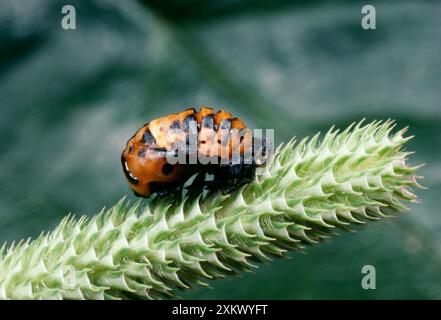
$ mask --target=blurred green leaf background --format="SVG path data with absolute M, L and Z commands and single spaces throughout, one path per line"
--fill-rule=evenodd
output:
M 238 278 L 233 278 L 212 282 L 212 289 L 203 288 L 182 292 L 181 297 L 200 299 L 386 299 L 441 299 L 441 196 L 441 1 L 371 1 L 377 12 L 377 29 L 365 31 L 360 26 L 362 1 L 175 0 L 171 1 L 97 0 L 90 1 L 2 0 L 0 7 L 0 243 L 36 236 L 43 230 L 52 230 L 67 213 L 94 215 L 104 206 L 111 206 L 125 194 L 133 198 L 121 172 L 119 156 L 126 140 L 143 124 L 151 119 L 192 106 L 207 105 L 228 110 L 242 117 L 250 127 L 275 128 L 276 138 L 280 143 L 295 135 L 300 137 L 327 130 L 333 123 L 339 128 L 365 117 L 369 120 L 395 118 L 400 128 L 409 125 L 411 134 L 416 136 L 408 148 L 416 151 L 412 163 L 427 163 L 421 171 L 428 190 L 420 190 L 421 204 L 412 205 L 410 212 L 401 217 L 359 228 L 357 233 L 343 234 L 324 244 L 306 249 L 307 254 L 290 254 L 290 259 L 276 260 Z M 375 266 L 377 273 L 377 290 L 361 289 L 361 267 L 367 264 Z M 76 30 L 63 30 L 61 9 L 66 3 L 76 7 Z

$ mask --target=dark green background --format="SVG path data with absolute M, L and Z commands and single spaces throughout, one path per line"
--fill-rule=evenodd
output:
M 423 203 L 414 205 L 405 216 L 360 228 L 357 233 L 345 234 L 317 247 L 307 248 L 307 254 L 292 254 L 290 259 L 279 260 L 262 266 L 253 273 L 212 283 L 213 289 L 202 288 L 181 293 L 185 298 L 236 298 L 289 299 L 332 298 L 379 299 L 384 298 L 441 298 L 441 200 L 441 3 L 437 1 L 374 1 L 377 11 L 377 30 L 363 31 L 360 26 L 362 1 L 182 1 L 156 1 L 148 3 L 133 1 L 3 1 L 0 6 L 0 242 L 36 236 L 43 230 L 51 230 L 67 212 L 91 215 L 125 195 L 130 195 L 120 168 L 119 156 L 125 142 L 137 128 L 150 119 L 191 106 L 206 104 L 218 108 L 223 107 L 244 118 L 250 127 L 276 128 L 277 141 L 285 141 L 293 135 L 303 136 L 326 130 L 333 124 L 341 127 L 365 117 L 372 119 L 396 118 L 400 127 L 410 125 L 410 134 L 417 135 L 408 148 L 417 151 L 412 163 L 427 163 L 421 171 L 428 190 L 418 190 Z M 63 30 L 60 25 L 62 4 L 75 4 L 77 17 L 77 30 Z M 377 290 L 367 291 L 361 289 L 361 267 L 366 264 L 375 265 L 377 272 Z

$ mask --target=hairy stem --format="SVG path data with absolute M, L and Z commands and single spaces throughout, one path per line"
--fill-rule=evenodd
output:
M 193 185 L 184 194 L 165 198 L 156 197 L 131 204 L 125 200 L 89 219 L 66 217 L 54 231 L 42 235 L 35 240 L 22 241 L 16 245 L 3 246 L 0 253 L 0 299 L 115 299 L 175 297 L 175 288 L 188 288 L 194 285 L 205 285 L 204 279 L 220 278 L 247 270 L 256 262 L 283 255 L 288 251 L 299 251 L 307 244 L 315 244 L 342 230 L 348 230 L 354 225 L 376 220 L 406 211 L 405 201 L 416 202 L 417 198 L 410 188 L 418 185 L 414 176 L 418 166 L 412 167 L 405 164 L 410 153 L 402 151 L 402 147 L 412 137 L 404 137 L 405 129 L 392 134 L 393 125 L 391 121 L 352 125 L 342 132 L 332 129 L 318 143 L 319 135 L 298 142 L 292 141 L 278 148 L 273 158 L 254 181 L 228 194 L 205 191 Z

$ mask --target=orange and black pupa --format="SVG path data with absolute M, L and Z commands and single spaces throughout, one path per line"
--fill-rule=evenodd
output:
M 188 178 L 198 172 L 203 171 L 213 175 L 215 185 L 230 187 L 235 187 L 254 179 L 256 164 L 255 160 L 245 161 L 244 154 L 252 154 L 254 137 L 242 120 L 223 110 L 214 112 L 212 108 L 202 107 L 198 113 L 194 108 L 153 120 L 141 127 L 127 142 L 126 146 L 121 155 L 121 161 L 124 173 L 129 185 L 137 196 L 147 197 L 154 193 L 164 195 L 179 190 Z M 195 137 L 194 149 L 186 148 L 186 155 L 196 151 L 198 156 L 196 163 L 170 163 L 168 155 L 172 153 L 176 154 L 181 145 L 189 147 L 191 135 Z M 201 162 L 201 156 L 217 161 Z M 240 157 L 233 161 L 234 154 Z

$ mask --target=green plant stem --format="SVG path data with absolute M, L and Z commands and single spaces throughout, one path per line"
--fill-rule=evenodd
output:
M 54 231 L 42 235 L 35 240 L 22 241 L 16 245 L 3 246 L 0 257 L 0 299 L 119 299 L 176 297 L 176 288 L 188 288 L 194 285 L 206 285 L 203 280 L 220 278 L 250 269 L 253 263 L 283 255 L 288 251 L 301 251 L 305 245 L 314 244 L 324 240 L 339 230 L 348 230 L 355 225 L 377 220 L 406 211 L 405 201 L 416 202 L 417 198 L 412 192 L 411 187 L 417 186 L 415 173 L 419 166 L 411 167 L 406 164 L 409 153 L 402 150 L 403 145 L 412 137 L 404 137 L 405 129 L 392 134 L 393 122 L 388 121 L 353 125 L 341 133 L 332 128 L 318 144 L 318 136 L 298 142 L 292 141 L 277 149 L 274 157 L 254 181 L 228 194 L 204 191 L 194 187 L 182 195 L 165 198 L 154 197 L 134 204 L 121 200 L 113 207 L 98 214 L 90 219 L 66 217 Z

